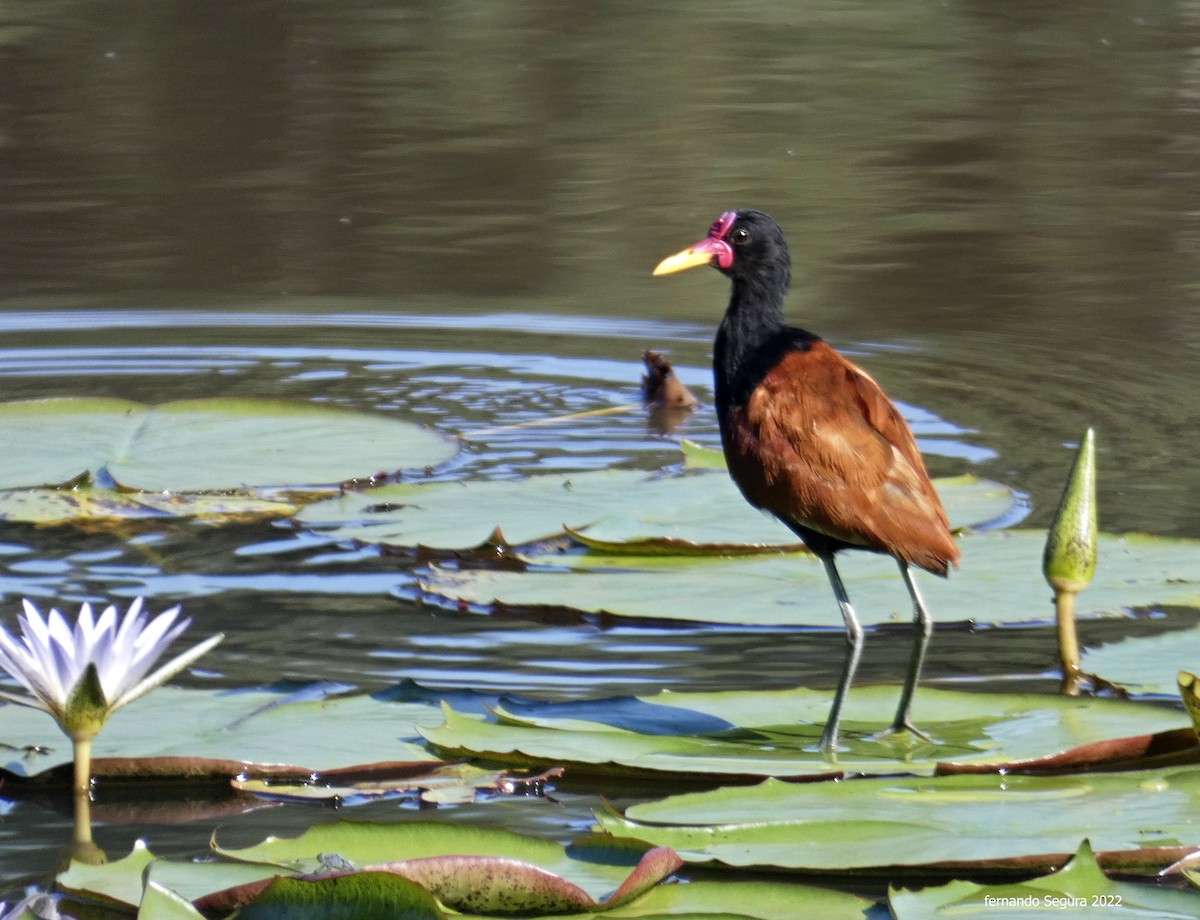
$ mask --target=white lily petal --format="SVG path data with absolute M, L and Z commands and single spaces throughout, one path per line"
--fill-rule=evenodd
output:
M 30 654 L 40 661 L 46 657 L 38 651 L 48 652 L 51 644 L 50 632 L 47 624 L 36 607 L 27 600 L 23 601 L 24 613 L 18 616 L 18 622 L 21 628 L 22 640 Z
M 86 642 L 90 646 L 94 640 L 95 626 L 92 608 L 89 602 L 84 602 L 81 606 L 80 612 L 76 620 L 73 636 L 73 644 L 77 647 Z
M 37 624 L 39 633 L 47 631 L 45 623 L 38 608 L 28 599 L 23 599 L 22 604 L 24 612 L 24 618 L 23 622 Z
M 123 687 L 127 689 L 143 679 L 163 653 L 185 629 L 191 620 L 187 620 L 177 626 L 168 633 L 154 650 L 152 654 L 139 653 L 137 657 L 127 671 L 128 677 Z
M 0 638 L 0 645 L 4 650 L 7 663 L 0 663 L 8 673 L 19 681 L 35 696 L 54 706 L 59 697 L 55 684 L 45 678 L 45 666 L 41 658 L 30 650 L 27 643 L 17 643 L 6 632 Z
M 74 679 L 73 669 L 69 659 L 65 664 L 55 652 L 56 644 L 52 637 L 48 623 L 43 619 L 35 607 L 26 602 L 25 615 L 18 618 L 22 625 L 24 642 L 33 666 L 32 672 L 44 685 L 48 700 L 59 705 L 65 702 L 69 685 L 73 687 Z
M 138 698 L 173 677 L 224 639 L 224 634 L 218 633 L 168 662 L 128 691 L 111 706 L 115 710 Z
M 57 608 L 51 608 L 46 618 L 50 644 L 57 644 L 66 649 L 74 649 L 75 643 L 75 634 L 63 615 Z
M 11 670 L 5 665 L 0 665 L 11 675 L 17 679 L 19 683 L 35 697 L 49 702 L 55 698 L 43 681 L 39 680 L 36 667 L 31 667 L 27 669 L 17 671 Z
M 29 655 L 28 650 L 24 645 L 17 641 L 0 625 L 0 667 L 36 695 L 40 695 L 43 684 L 32 679 L 32 660 Z
M 191 618 L 180 618 L 180 609 L 177 605 L 150 620 L 139 597 L 132 603 L 123 617 L 113 605 L 96 616 L 90 604 L 83 604 L 73 629 L 56 608 L 44 617 L 28 599 L 23 602 L 24 612 L 18 616 L 22 634 L 15 636 L 0 625 L 0 665 L 32 694 L 32 699 L 0 691 L 0 698 L 49 711 L 70 734 L 80 719 L 88 720 L 89 731 L 98 730 L 111 711 L 133 700 L 169 679 L 223 639 L 218 634 L 173 659 L 148 677 L 144 677 L 161 655 L 190 626 Z M 94 667 L 83 696 L 80 682 Z
M 96 667 L 98 676 L 106 699 L 115 699 L 123 690 L 125 666 L 124 657 L 116 642 L 126 625 L 136 629 L 136 617 L 128 614 L 126 618 L 118 623 L 118 613 L 115 605 L 110 605 L 102 613 L 97 623 L 93 644 L 88 653 L 88 658 Z M 130 606 L 130 613 L 134 612 L 137 605 Z
M 152 646 L 160 643 L 164 634 L 169 630 L 175 619 L 179 615 L 181 608 L 177 605 L 158 615 L 145 626 L 136 637 L 136 647 L 141 650 L 148 646 Z
M 0 691 L 0 699 L 4 700 L 10 703 L 40 710 L 55 715 L 55 711 L 39 698 L 35 697 L 25 697 L 9 693 L 4 691 Z
M 58 666 L 57 672 L 63 688 L 63 700 L 68 695 L 80 677 L 87 662 L 86 651 L 76 646 L 74 633 L 61 612 L 52 607 L 46 619 L 49 636 L 49 650 Z
M 114 647 L 120 649 L 132 649 L 145 626 L 148 616 L 143 609 L 143 601 L 142 597 L 137 597 L 130 605 L 123 619 L 114 638 Z
M 111 645 L 117 632 L 119 623 L 119 614 L 115 605 L 108 605 L 96 620 L 93 635 L 93 645 Z
M 25 651 L 14 642 L 8 634 L 0 626 L 0 668 L 24 684 L 26 679 L 25 677 L 26 663 L 23 656 Z
M 142 678 L 154 663 L 178 636 L 182 634 L 191 624 L 191 618 L 185 618 L 172 626 L 172 622 L 181 610 L 176 606 L 161 614 L 152 621 L 138 638 L 131 657 L 126 666 L 127 678 L 124 685 L 126 688 Z

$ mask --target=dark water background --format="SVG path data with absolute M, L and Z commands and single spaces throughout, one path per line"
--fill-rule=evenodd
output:
M 719 211 L 742 205 L 769 209 L 787 229 L 798 269 L 791 316 L 857 357 L 913 417 L 934 474 L 976 471 L 1027 494 L 1033 526 L 1048 522 L 1076 441 L 1089 424 L 1097 428 L 1102 527 L 1200 538 L 1200 467 L 1194 459 L 1200 402 L 1200 2 L 712 2 L 211 2 L 0 2 L 0 398 L 101 393 L 152 402 L 198 395 L 282 396 L 385 410 L 458 432 L 636 400 L 642 348 L 667 351 L 700 397 L 710 398 L 707 357 L 727 286 L 709 271 L 652 281 L 650 267 L 702 234 Z M 373 690 L 400 679 L 567 697 L 658 688 L 762 687 L 831 682 L 838 637 L 788 643 L 755 630 L 617 630 L 451 616 L 376 591 L 295 593 L 270 587 L 290 557 L 244 551 L 283 536 L 276 527 L 170 528 L 138 539 L 0 524 L 2 617 L 10 623 L 22 592 L 64 602 L 149 591 L 160 607 L 181 598 L 203 634 L 222 628 L 230 638 L 204 661 L 210 684 L 332 678 Z M 515 476 L 537 470 L 673 463 L 676 448 L 629 414 L 496 436 L 454 461 L 444 476 Z M 1036 677 L 1054 662 L 1045 637 L 1026 630 L 996 636 L 939 636 L 929 676 Z M 69 833 L 61 802 L 18 802 L 0 822 L 0 884 L 44 879 Z M 523 826 L 563 838 L 585 827 L 594 798 L 583 792 L 554 814 L 525 802 L 442 810 L 444 818 Z M 117 856 L 139 835 L 165 856 L 203 851 L 213 821 L 153 826 L 138 818 L 101 825 L 97 839 Z M 232 823 L 247 842 L 331 817 L 308 809 L 277 809 Z M 875 643 L 866 671 L 895 678 L 907 651 L 905 643 Z M 705 407 L 679 433 L 715 444 L 715 420 Z M 215 576 L 246 575 L 239 587 L 201 588 Z M 355 816 L 402 817 L 391 803 Z

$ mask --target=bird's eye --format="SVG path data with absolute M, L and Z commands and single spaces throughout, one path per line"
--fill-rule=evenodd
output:
M 730 238 L 733 243 L 739 245 L 744 244 L 750 240 L 750 232 L 744 228 L 737 228 L 731 233 Z

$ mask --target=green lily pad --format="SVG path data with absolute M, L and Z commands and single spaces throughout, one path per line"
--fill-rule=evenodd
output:
M 1153 874 L 1200 846 L 1200 829 L 1193 819 L 1200 802 L 1200 772 L 1190 768 L 1058 776 L 970 775 L 866 778 L 837 783 L 787 783 L 772 778 L 753 788 L 735 787 L 676 796 L 597 816 L 601 828 L 610 833 L 675 848 L 686 861 L 825 872 L 883 871 L 895 877 L 907 871 L 953 876 L 988 869 L 1054 869 L 1074 853 L 1084 835 L 1105 853 L 1104 864 L 1130 872 Z
M 618 888 L 599 902 L 570 880 L 515 857 L 450 854 L 419 857 L 372 865 L 361 870 L 342 870 L 318 879 L 308 875 L 308 880 L 323 881 L 376 875 L 382 873 L 399 876 L 433 894 L 438 902 L 454 910 L 478 916 L 488 914 L 522 917 L 540 914 L 553 916 L 576 915 L 584 911 L 620 906 L 631 902 L 682 865 L 677 855 L 667 848 L 657 848 L 646 852 Z M 217 893 L 201 901 L 206 908 L 242 903 L 246 897 L 258 903 L 259 882 L 234 890 Z
M 496 722 L 446 709 L 445 723 L 420 732 L 444 757 L 474 757 L 516 765 L 558 764 L 576 772 L 646 776 L 654 772 L 670 775 L 700 774 L 724 780 L 771 776 L 815 778 L 845 773 L 929 774 L 955 766 L 1004 764 L 1044 757 L 1110 738 L 1179 728 L 1187 719 L 1174 709 L 1130 701 L 1023 694 L 986 694 L 923 688 L 915 698 L 914 719 L 939 742 L 930 744 L 903 733 L 874 740 L 868 736 L 892 718 L 900 688 L 869 686 L 852 690 L 842 718 L 846 750 L 831 762 L 816 749 L 830 705 L 830 693 L 806 690 L 751 692 L 681 693 L 666 691 L 648 697 L 539 706 L 527 714 L 496 707 Z
M 628 903 L 676 869 L 680 863 L 672 851 L 602 839 L 580 841 L 565 848 L 553 842 L 498 829 L 419 822 L 378 824 L 342 821 L 337 824 L 313 827 L 297 838 L 269 838 L 259 845 L 236 850 L 216 849 L 225 858 L 273 864 L 294 872 L 320 872 L 333 853 L 339 861 L 367 871 L 395 871 L 430 888 L 445 905 L 474 914 L 497 912 L 498 905 L 507 903 L 506 914 L 575 913 L 598 907 L 601 901 L 613 906 Z M 252 891 L 217 892 L 201 901 L 201 908 L 224 908 L 238 904 Z
M 428 761 L 432 759 L 416 732 L 417 724 L 436 725 L 442 720 L 436 705 L 423 702 L 401 702 L 360 694 L 332 697 L 319 686 L 289 692 L 265 691 L 207 691 L 166 686 L 138 700 L 114 714 L 94 743 L 94 769 L 97 775 L 161 775 L 234 776 L 247 771 L 258 775 L 293 774 L 390 761 Z M 71 763 L 71 746 L 51 717 L 41 711 L 0 703 L 0 740 L 4 745 L 0 767 L 17 780 Z M 18 786 L 10 782 L 5 791 L 14 791 Z
M 672 851 L 609 837 L 584 837 L 565 848 L 552 842 L 500 830 L 444 823 L 406 822 L 384 824 L 343 822 L 311 829 L 297 838 L 270 838 L 259 845 L 235 851 L 218 851 L 215 862 L 158 860 L 140 841 L 124 859 L 97 866 L 74 863 L 58 879 L 63 890 L 118 905 L 167 904 L 172 911 L 183 910 L 190 900 L 209 913 L 223 913 L 252 898 L 239 916 L 288 916 L 342 916 L 357 899 L 391 906 L 397 916 L 438 919 L 440 907 L 423 892 L 433 890 L 442 903 L 482 918 L 521 916 L 543 920 L 566 915 L 583 920 L 794 920 L 817 916 L 831 920 L 861 920 L 873 902 L 857 896 L 786 881 L 725 882 L 695 881 L 682 885 L 658 884 L 680 864 Z M 315 875 L 298 878 L 289 874 L 311 870 Z M 391 856 L 391 860 L 372 869 L 372 862 Z
M 148 406 L 123 400 L 96 398 L 69 398 L 0 403 L 0 441 L 7 447 L 0 457 L 0 487 L 11 488 L 63 483 L 103 468 L 126 487 L 155 491 L 193 491 L 335 483 L 355 476 L 438 464 L 457 452 L 455 443 L 419 426 L 393 418 L 304 403 L 234 399 L 198 399 Z
M 712 469 L 727 470 L 727 464 L 722 449 L 709 447 L 687 439 L 682 439 L 679 444 L 683 454 L 686 468 L 691 469 Z
M 1048 875 L 1016 883 L 985 885 L 956 880 L 940 887 L 928 887 L 915 891 L 893 889 L 889 894 L 889 905 L 896 920 L 931 920 L 935 918 L 969 916 L 979 920 L 1042 920 L 1051 912 L 1069 916 L 1113 917 L 1117 920 L 1186 920 L 1200 915 L 1200 893 L 1113 881 L 1103 873 L 1089 844 L 1086 840 L 1065 867 Z
M 502 605 L 509 612 L 547 608 L 639 618 L 765 626 L 833 626 L 841 622 L 822 563 L 806 554 L 727 559 L 602 557 L 589 553 L 537 555 L 526 571 L 430 566 L 418 580 L 425 597 L 455 604 Z M 1002 625 L 1046 623 L 1054 617 L 1051 593 L 1040 573 L 1045 534 L 1037 531 L 997 531 L 962 535 L 962 567 L 945 579 L 918 574 L 925 599 L 937 623 L 968 622 Z M 1093 584 L 1078 596 L 1078 616 L 1121 615 L 1130 608 L 1160 604 L 1200 605 L 1200 541 L 1131 535 L 1100 538 L 1100 564 Z M 911 605 L 892 558 L 876 554 L 849 551 L 839 556 L 839 569 L 862 624 L 869 626 L 911 621 Z
M 627 907 L 599 914 L 585 914 L 577 920 L 635 920 L 749 920 L 865 920 L 873 902 L 860 896 L 804 884 L 770 881 L 736 882 L 691 881 L 685 884 L 667 884 L 656 886 Z
M 317 879 L 276 878 L 256 900 L 239 911 L 239 920 L 396 920 L 445 920 L 446 916 L 431 893 L 418 884 L 393 874 L 384 872 L 365 872 L 351 875 Z
M 203 915 L 186 899 L 177 893 L 157 882 L 151 881 L 145 887 L 138 913 L 138 920 L 204 920 Z
M 73 860 L 66 871 L 57 877 L 58 887 L 67 892 L 94 898 L 106 903 L 126 907 L 138 907 L 149 885 L 156 885 L 189 902 L 209 892 L 240 885 L 278 874 L 280 870 L 274 866 L 241 861 L 175 861 L 158 859 L 148 848 L 143 840 L 137 840 L 129 854 L 120 859 L 105 863 L 93 864 Z
M 518 481 L 481 481 L 391 485 L 359 493 L 350 493 L 307 506 L 296 518 L 302 525 L 317 528 L 332 538 L 408 547 L 419 546 L 440 549 L 464 549 L 485 543 L 498 528 L 509 545 L 526 545 L 574 531 L 588 541 L 599 541 L 607 545 L 631 543 L 636 550 L 648 539 L 668 540 L 686 547 L 711 546 L 711 551 L 732 552 L 739 548 L 796 548 L 797 537 L 775 519 L 750 507 L 724 472 L 699 471 L 684 475 L 651 474 L 626 470 L 603 470 L 569 475 L 545 474 Z M 972 477 L 937 481 L 949 514 L 960 525 L 984 523 L 1009 511 L 1014 499 L 1009 489 Z

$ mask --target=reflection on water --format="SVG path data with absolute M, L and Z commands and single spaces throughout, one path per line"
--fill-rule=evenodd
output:
M 1056 4 L 845 0 L 561 4 L 545 0 L 405 4 L 248 1 L 211 7 L 172 0 L 135 7 L 64 0 L 0 0 L 0 389 L 5 399 L 90 393 L 152 402 L 204 395 L 282 396 L 396 413 L 459 433 L 636 401 L 642 348 L 666 351 L 686 384 L 708 399 L 710 337 L 727 295 L 724 280 L 701 271 L 662 286 L 648 272 L 732 205 L 763 206 L 785 225 L 799 269 L 792 314 L 864 363 L 912 418 L 935 475 L 978 471 L 1030 495 L 1033 525 L 1049 520 L 1076 440 L 1088 424 L 1098 429 L 1101 526 L 1200 537 L 1200 469 L 1190 443 L 1200 422 L 1200 31 L 1196 0 Z M 409 577 L 412 563 L 297 542 L 294 552 L 260 551 L 293 537 L 276 525 L 214 529 L 181 524 L 134 536 L 0 526 L 0 587 L 7 610 L 19 593 L 62 598 L 144 590 L 185 599 L 196 621 L 231 633 L 208 679 L 238 683 L 279 676 L 382 685 L 404 676 L 579 697 L 655 686 L 774 686 L 829 680 L 840 637 L 800 644 L 749 630 L 607 631 L 591 625 L 505 621 L 414 606 L 387 593 Z M 499 433 L 471 446 L 439 476 L 518 476 L 537 470 L 673 463 L 678 451 L 635 412 Z M 1054 662 L 1038 648 L 963 635 L 934 642 L 933 676 L 1037 674 Z M 32 848 L 18 865 L 8 857 L 45 815 L 22 807 L 0 824 L 0 881 L 31 878 L 52 864 Z M 678 434 L 715 444 L 715 421 L 704 407 Z M 879 673 L 896 673 L 889 643 L 879 643 Z M 188 853 L 199 838 L 185 827 L 171 846 Z

